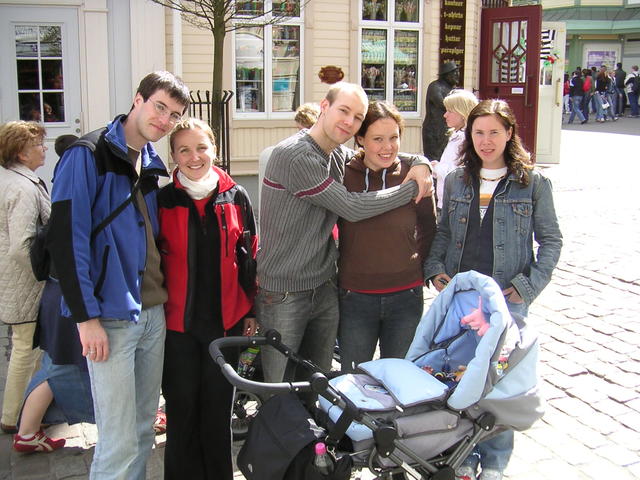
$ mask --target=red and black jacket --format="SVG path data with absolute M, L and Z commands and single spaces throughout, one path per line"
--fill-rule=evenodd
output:
M 195 289 L 195 229 L 200 228 L 201 221 L 194 203 L 178 180 L 176 171 L 173 175 L 173 183 L 166 186 L 158 194 L 160 229 L 158 244 L 162 259 L 162 264 L 169 298 L 165 305 L 167 329 L 184 333 L 192 315 L 194 306 L 193 301 Z M 252 253 L 255 258 L 257 247 L 256 227 L 249 198 L 245 189 L 234 182 L 230 176 L 217 167 L 213 167 L 219 177 L 218 194 L 210 199 L 213 208 L 205 208 L 206 215 L 214 214 L 219 228 L 220 262 L 220 272 L 211 272 L 220 275 L 220 291 L 210 293 L 220 297 L 223 328 L 226 332 L 251 311 L 254 299 L 247 295 L 238 281 L 238 263 L 236 255 L 236 247 L 245 229 L 251 231 Z M 249 225 L 243 225 L 243 205 L 245 209 L 244 217 Z

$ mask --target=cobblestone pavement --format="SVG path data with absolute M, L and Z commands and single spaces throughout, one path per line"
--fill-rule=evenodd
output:
M 560 262 L 552 281 L 530 309 L 530 321 L 541 333 L 541 366 L 542 388 L 548 402 L 545 417 L 527 432 L 516 433 L 516 448 L 504 478 L 510 480 L 612 479 L 621 480 L 640 478 L 640 285 L 640 212 L 636 188 L 637 166 L 640 156 L 640 120 L 622 118 L 617 122 L 597 125 L 588 130 L 574 127 L 563 130 L 561 164 L 544 169 L 554 182 L 555 200 L 565 243 Z M 11 451 L 10 435 L 0 435 L 0 480 L 86 479 L 96 438 L 94 425 L 53 426 L 48 433 L 67 437 L 69 447 L 50 454 L 22 455 Z M 159 436 L 149 463 L 147 479 L 161 479 L 164 436 Z M 0 325 L 0 389 L 4 386 L 9 352 L 8 328 Z M 364 472 L 362 479 L 371 478 Z

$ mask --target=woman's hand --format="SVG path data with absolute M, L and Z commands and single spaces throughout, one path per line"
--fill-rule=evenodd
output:
M 503 290 L 502 292 L 506 299 L 511 303 L 517 304 L 521 304 L 525 302 L 523 300 L 522 298 L 514 287 L 513 286 Z
M 451 279 L 447 274 L 443 273 L 442 273 L 432 277 L 431 281 L 434 286 L 438 292 L 441 292 L 448 284 L 451 280 Z
M 258 326 L 257 322 L 255 317 L 247 317 L 244 319 L 243 332 L 243 336 L 252 336 L 256 334 Z

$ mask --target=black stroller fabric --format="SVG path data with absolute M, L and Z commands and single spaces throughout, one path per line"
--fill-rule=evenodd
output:
M 247 438 L 239 453 L 237 461 L 239 468 L 247 480 L 348 480 L 351 470 L 351 463 L 348 455 L 337 462 L 334 472 L 328 476 L 323 475 L 313 469 L 313 444 L 326 436 L 326 432 L 315 423 L 297 396 L 293 394 L 275 395 L 263 404 L 250 426 Z

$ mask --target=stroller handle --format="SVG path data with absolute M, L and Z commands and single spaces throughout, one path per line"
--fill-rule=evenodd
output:
M 309 381 L 271 383 L 249 380 L 239 375 L 233 367 L 227 361 L 220 349 L 230 347 L 244 347 L 270 345 L 284 353 L 288 349 L 280 342 L 281 336 L 276 330 L 268 330 L 264 336 L 235 336 L 218 338 L 210 343 L 209 352 L 213 360 L 221 369 L 223 374 L 228 381 L 237 388 L 257 394 L 272 395 L 293 392 L 313 392 L 318 393 L 326 390 L 329 381 L 324 374 L 317 372 L 312 374 Z

